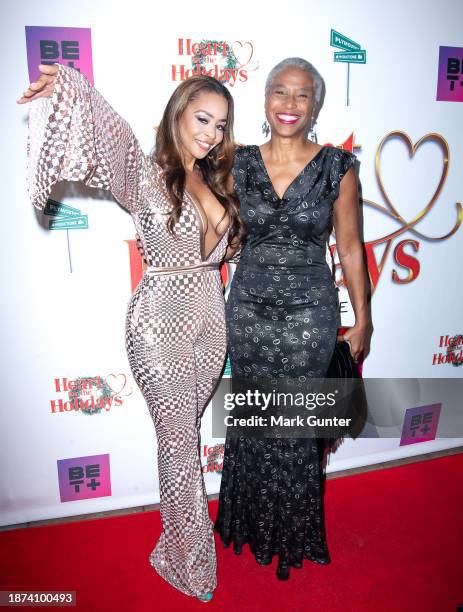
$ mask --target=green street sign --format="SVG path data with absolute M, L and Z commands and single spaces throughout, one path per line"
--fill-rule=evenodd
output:
M 361 45 L 332 29 L 331 30 L 330 45 L 337 48 L 344 49 L 348 51 L 361 51 Z
M 49 230 L 73 230 L 88 229 L 88 215 L 81 215 L 74 217 L 64 217 L 52 219 L 49 222 Z
M 48 199 L 45 207 L 43 211 L 45 215 L 51 216 L 68 217 L 72 216 L 72 217 L 81 215 L 81 210 L 75 208 L 57 201 L 50 199 Z
M 337 62 L 353 63 L 366 64 L 366 51 L 364 50 L 353 52 L 334 52 L 334 61 Z

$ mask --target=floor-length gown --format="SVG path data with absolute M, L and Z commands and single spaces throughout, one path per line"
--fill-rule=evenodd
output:
M 241 215 L 247 226 L 247 241 L 242 250 L 230 291 L 226 308 L 229 352 L 233 378 L 254 384 L 260 381 L 302 380 L 325 377 L 334 350 L 338 324 L 338 297 L 327 256 L 327 241 L 331 230 L 333 205 L 338 197 L 340 180 L 356 160 L 354 155 L 333 147 L 323 147 L 292 182 L 281 199 L 276 195 L 258 146 L 245 146 L 237 150 L 233 173 L 236 190 L 240 200 Z M 326 538 L 323 502 L 324 473 L 322 467 L 324 440 L 317 438 L 259 438 L 227 431 L 218 514 L 215 526 L 225 546 L 233 544 L 236 553 L 247 542 L 259 564 L 269 564 L 274 555 L 278 555 L 278 576 L 283 579 L 289 577 L 289 566 L 301 567 L 303 557 L 324 565 L 330 561 Z
M 90 187 L 109 190 L 120 204 L 130 213 L 142 243 L 148 267 L 129 302 L 126 319 L 126 348 L 132 373 L 146 401 L 157 434 L 160 493 L 160 508 L 163 530 L 149 559 L 156 571 L 172 585 L 187 595 L 198 596 L 214 590 L 216 583 L 216 553 L 199 453 L 199 442 L 201 415 L 222 369 L 225 355 L 226 341 L 223 289 L 219 268 L 227 247 L 228 229 L 210 253 L 203 257 L 204 226 L 197 203 L 185 192 L 175 237 L 168 230 L 166 224 L 171 205 L 161 168 L 142 151 L 130 127 L 77 70 L 60 65 L 52 97 L 32 102 L 29 119 L 29 188 L 32 202 L 37 209 L 43 210 L 52 186 L 60 180 L 82 181 Z

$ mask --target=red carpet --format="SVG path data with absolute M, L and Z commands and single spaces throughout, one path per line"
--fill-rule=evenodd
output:
M 246 548 L 240 558 L 218 544 L 218 585 L 213 602 L 205 604 L 182 595 L 165 583 L 150 567 L 147 559 L 161 528 L 158 512 L 147 512 L 118 517 L 23 529 L 0 533 L 0 590 L 77 590 L 77 610 L 89 611 L 139 612 L 161 610 L 257 610 L 388 612 L 455 612 L 458 605 L 463 603 L 463 453 L 450 456 L 328 481 L 325 501 L 328 536 L 332 562 L 329 566 L 319 566 L 308 561 L 298 571 L 293 568 L 289 582 L 278 581 L 275 576 L 276 565 L 264 567 L 258 566 Z M 217 506 L 215 502 L 210 504 L 213 517 Z

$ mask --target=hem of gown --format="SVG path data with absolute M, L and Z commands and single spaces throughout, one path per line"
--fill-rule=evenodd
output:
M 163 557 L 162 552 L 158 550 L 160 544 L 159 540 L 155 547 L 148 557 L 150 566 L 155 570 L 157 574 L 171 586 L 177 590 L 188 596 L 196 598 L 200 595 L 203 595 L 208 592 L 213 592 L 217 586 L 217 580 L 215 580 L 210 588 L 200 592 L 195 592 L 182 584 L 178 581 L 172 581 L 169 576 L 169 572 L 172 572 L 175 576 L 175 572 L 170 564 L 166 563 L 163 570 L 160 566 Z
M 255 560 L 258 564 L 264 566 L 269 565 L 273 562 L 274 556 L 278 557 L 281 553 L 277 551 L 272 552 L 269 557 L 260 560 L 249 538 L 244 538 L 239 542 L 236 541 L 236 537 L 231 536 L 227 537 L 223 535 L 222 530 L 218 525 L 214 525 L 214 530 L 219 536 L 224 548 L 229 548 L 233 543 L 234 553 L 240 555 L 243 547 L 247 544 Z M 289 560 L 289 566 L 297 569 L 302 568 L 304 559 L 322 565 L 327 565 L 331 563 L 331 558 L 328 550 L 325 558 L 318 558 L 304 551 L 300 562 L 297 562 Z

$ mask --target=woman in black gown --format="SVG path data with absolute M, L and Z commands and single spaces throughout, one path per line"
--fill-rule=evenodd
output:
M 233 378 L 255 384 L 264 381 L 278 384 L 282 379 L 301 381 L 325 376 L 335 347 L 338 324 L 338 298 L 330 266 L 327 262 L 327 240 L 334 225 L 341 264 L 357 322 L 345 335 L 355 359 L 367 352 L 371 328 L 367 302 L 367 281 L 360 238 L 358 195 L 354 154 L 332 147 L 321 147 L 307 138 L 313 129 L 324 98 L 324 81 L 312 65 L 298 57 L 282 61 L 271 71 L 267 80 L 265 110 L 272 138 L 262 146 L 245 146 L 237 149 L 233 174 L 235 189 L 240 199 L 241 215 L 247 226 L 247 241 L 241 252 L 226 307 L 229 351 Z M 288 579 L 290 566 L 301 568 L 303 557 L 322 564 L 331 562 L 326 541 L 323 502 L 323 459 L 325 444 L 321 438 L 259 438 L 228 432 L 226 441 L 216 529 L 226 547 L 233 543 L 235 552 L 240 554 L 243 544 L 248 543 L 258 563 L 266 565 L 278 554 L 277 577 Z

